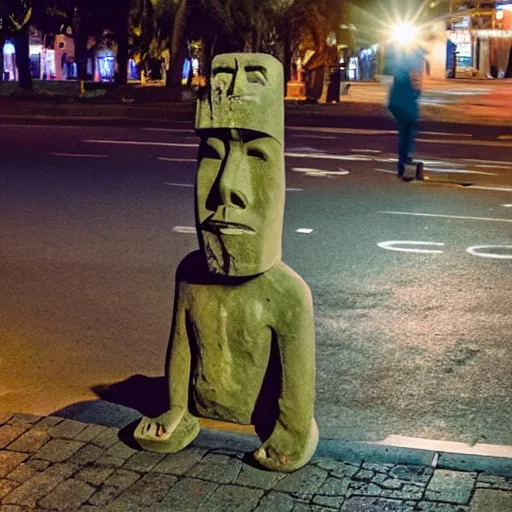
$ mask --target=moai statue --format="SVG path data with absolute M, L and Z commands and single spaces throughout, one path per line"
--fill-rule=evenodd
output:
M 315 356 L 313 306 L 310 290 L 302 278 L 281 261 L 285 193 L 283 84 L 282 66 L 274 57 L 264 54 L 224 54 L 213 58 L 211 87 L 197 105 L 196 130 L 201 138 L 196 185 L 196 221 L 200 250 L 187 255 L 177 269 L 174 316 L 166 367 L 170 398 L 169 411 L 156 418 L 143 418 L 134 432 L 136 441 L 145 449 L 157 452 L 178 452 L 192 442 L 199 433 L 199 417 L 254 426 L 263 444 L 253 455 L 261 465 L 271 470 L 290 472 L 300 468 L 311 459 L 318 443 L 318 429 L 314 418 Z

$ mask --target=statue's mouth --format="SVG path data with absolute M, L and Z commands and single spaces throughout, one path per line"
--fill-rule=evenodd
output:
M 206 230 L 216 233 L 219 233 L 225 235 L 255 235 L 256 233 L 254 229 L 244 224 L 222 221 L 214 220 L 210 220 L 204 224 Z

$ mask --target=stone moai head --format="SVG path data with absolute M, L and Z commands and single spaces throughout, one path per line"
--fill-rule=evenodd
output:
M 216 274 L 233 277 L 252 276 L 265 272 L 281 258 L 285 192 L 284 151 L 283 71 L 281 63 L 269 54 L 232 54 L 217 55 L 213 60 L 210 88 L 198 102 L 196 114 L 196 131 L 201 136 L 196 186 L 196 222 L 200 246 L 205 254 L 209 270 Z

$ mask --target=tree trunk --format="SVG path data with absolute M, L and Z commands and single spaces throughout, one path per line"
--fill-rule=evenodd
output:
M 124 85 L 127 83 L 128 65 L 128 12 L 125 13 L 123 13 L 123 19 L 120 21 L 118 37 L 118 45 L 117 56 L 118 72 L 116 78 L 116 85 Z
M 173 26 L 173 30 L 171 44 L 171 60 L 169 72 L 167 73 L 165 86 L 169 88 L 173 88 L 181 92 L 181 76 L 184 59 L 188 56 L 188 50 L 187 43 L 184 36 L 188 5 L 188 0 L 181 0 L 176 12 Z
M 32 80 L 30 72 L 29 47 L 29 36 L 26 29 L 15 34 L 14 40 L 16 60 L 19 76 L 19 87 L 27 91 L 32 91 Z
M 4 36 L 0 34 L 0 82 L 2 82 L 4 77 L 4 64 L 3 49 L 5 42 L 5 36 Z

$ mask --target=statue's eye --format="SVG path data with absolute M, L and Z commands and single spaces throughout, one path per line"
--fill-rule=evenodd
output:
M 254 147 L 247 149 L 247 156 L 257 158 L 263 161 L 267 161 L 268 159 L 267 154 L 262 150 L 258 148 Z

